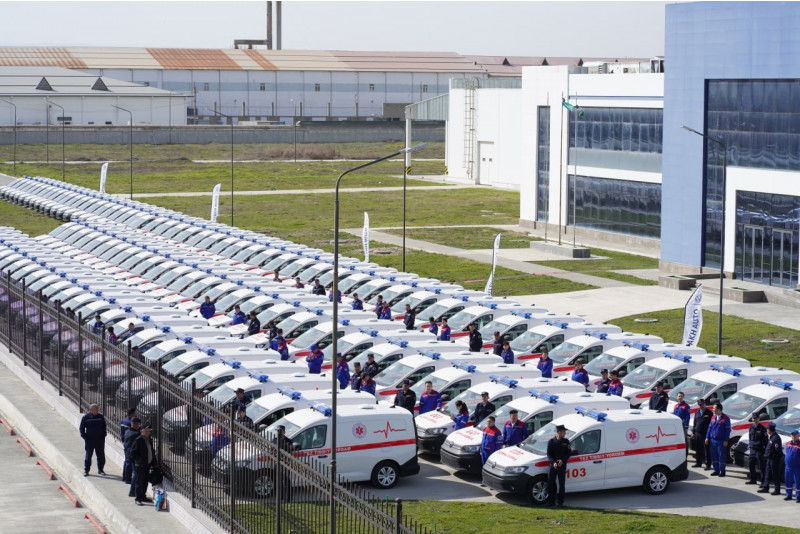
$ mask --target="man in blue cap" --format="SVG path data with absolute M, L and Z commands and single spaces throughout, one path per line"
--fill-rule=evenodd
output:
M 791 431 L 791 440 L 786 444 L 785 451 L 785 480 L 786 496 L 783 500 L 792 500 L 793 496 L 793 488 L 796 492 L 795 497 L 800 504 L 800 430 L 796 429 Z
M 752 423 L 749 429 L 749 435 L 748 447 L 749 457 L 749 479 L 745 484 L 754 484 L 758 483 L 758 473 L 763 473 L 765 466 L 764 454 L 768 441 L 767 430 L 760 422 L 760 415 L 756 412 L 752 417 Z
M 770 422 L 767 427 L 768 439 L 764 455 L 765 459 L 765 468 L 762 474 L 762 479 L 761 486 L 757 493 L 768 493 L 771 483 L 775 483 L 775 490 L 771 493 L 774 495 L 780 495 L 780 467 L 782 456 L 782 441 L 776 430 L 776 423 Z
M 340 389 L 345 389 L 350 381 L 350 372 L 348 363 L 345 360 L 341 352 L 336 354 L 337 368 L 337 377 L 339 384 Z
M 319 348 L 316 344 L 310 345 L 310 352 L 306 359 L 308 364 L 309 374 L 320 374 L 321 372 L 324 356 L 323 352 Z

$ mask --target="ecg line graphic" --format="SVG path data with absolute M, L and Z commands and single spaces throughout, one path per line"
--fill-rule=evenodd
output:
M 660 442 L 660 438 L 662 437 L 666 437 L 675 436 L 676 434 L 677 433 L 668 434 L 663 432 L 659 425 L 657 429 L 657 433 L 652 435 L 648 435 L 644 437 L 647 438 L 655 438 L 658 444 Z
M 389 432 L 403 432 L 407 429 L 398 429 L 392 428 L 390 422 L 387 421 L 385 429 L 380 429 L 372 432 L 375 433 L 383 433 L 385 437 L 385 439 L 388 439 L 388 436 Z

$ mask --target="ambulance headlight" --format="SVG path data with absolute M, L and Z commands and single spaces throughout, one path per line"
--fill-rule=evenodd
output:
M 479 452 L 480 449 L 480 445 L 468 445 L 462 447 L 462 451 L 466 453 L 474 453 Z
M 438 435 L 443 434 L 446 432 L 446 428 L 430 428 L 425 430 L 425 433 L 431 435 Z
M 508 474 L 520 474 L 526 471 L 527 470 L 527 466 L 509 466 L 504 468 L 504 472 Z
M 249 469 L 251 466 L 251 461 L 249 460 L 241 460 L 235 462 L 235 466 L 238 468 L 245 469 Z

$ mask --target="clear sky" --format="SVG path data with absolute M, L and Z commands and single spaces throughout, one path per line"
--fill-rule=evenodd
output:
M 427 2 L 417 1 L 309 2 L 292 0 L 283 2 L 283 48 L 328 50 L 447 51 L 468 54 L 549 56 L 644 57 L 664 54 L 664 1 L 600 2 L 481 2 L 461 1 Z M 147 1 L 46 2 L 32 1 L 16 2 L 0 0 L 0 46 L 126 46 L 192 48 L 232 48 L 234 39 L 263 39 L 266 32 L 266 2 L 175 1 L 171 2 Z

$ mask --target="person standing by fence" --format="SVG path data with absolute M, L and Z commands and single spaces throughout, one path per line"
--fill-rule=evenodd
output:
M 83 416 L 80 423 L 79 430 L 81 437 L 84 441 L 85 448 L 84 475 L 88 477 L 92 462 L 92 455 L 94 454 L 97 460 L 98 474 L 105 475 L 104 471 L 105 459 L 104 444 L 107 431 L 105 419 L 103 415 L 99 413 L 99 406 L 93 403 L 90 407 L 90 412 Z

